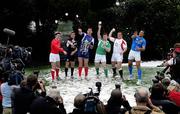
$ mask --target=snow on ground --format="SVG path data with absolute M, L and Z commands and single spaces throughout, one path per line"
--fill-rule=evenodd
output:
M 153 68 L 158 66 L 159 65 L 160 65 L 164 62 L 162 61 L 151 61 L 143 62 L 142 60 L 141 65 L 143 67 L 153 67 Z M 124 62 L 123 66 L 127 66 L 129 64 L 125 63 Z M 133 62 L 133 65 L 135 65 L 135 62 Z
M 100 81 L 102 84 L 101 92 L 99 97 L 101 101 L 103 101 L 104 104 L 106 104 L 110 96 L 111 92 L 115 87 L 115 84 L 121 84 L 121 87 L 123 95 L 125 95 L 126 99 L 129 101 L 131 106 L 134 106 L 135 104 L 134 93 L 136 89 L 137 88 L 141 86 L 136 86 L 135 84 L 131 86 L 127 86 L 127 84 L 122 82 L 119 77 L 115 80 L 110 77 L 112 77 L 112 73 L 110 70 L 109 75 L 108 79 L 107 77 L 106 79 L 101 68 L 100 72 L 101 74 L 99 79 L 97 79 L 95 73 L 96 73 L 94 67 L 93 67 L 89 69 L 89 77 L 88 75 L 89 80 L 88 81 L 84 79 L 84 69 L 82 73 L 83 80 L 81 80 L 81 81 L 77 79 L 77 70 L 76 68 L 74 73 L 75 79 L 73 80 L 67 79 L 65 80 L 64 76 L 64 72 L 59 73 L 63 75 L 62 77 L 61 75 L 62 80 L 57 82 L 56 85 L 57 85 L 57 89 L 60 90 L 60 93 L 64 100 L 64 104 L 66 109 L 68 113 L 73 111 L 74 105 L 73 107 L 74 98 L 77 94 L 82 93 L 84 94 L 90 91 L 89 87 L 92 87 L 94 92 L 96 92 L 95 82 Z M 142 62 L 142 67 L 156 67 L 162 63 L 162 61 L 151 61 L 147 62 Z M 51 81 L 51 77 L 49 73 L 45 76 L 47 79 L 47 80 Z M 127 66 L 127 64 L 123 64 L 123 66 Z M 48 89 L 47 90 L 51 87 L 50 86 L 46 88 Z M 69 72 L 70 74 L 70 71 Z

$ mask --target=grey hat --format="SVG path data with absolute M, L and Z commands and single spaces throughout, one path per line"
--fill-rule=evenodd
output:
M 80 94 L 77 95 L 74 99 L 74 106 L 77 108 L 81 108 L 83 105 L 85 98 L 85 96 L 84 95 L 80 93 Z
M 111 93 L 111 97 L 114 99 L 121 99 L 122 97 L 122 93 L 120 89 L 114 89 Z

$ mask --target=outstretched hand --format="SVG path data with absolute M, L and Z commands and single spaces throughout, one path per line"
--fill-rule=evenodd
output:
M 40 87 L 41 90 L 44 91 L 45 91 L 44 84 L 45 83 L 41 80 L 42 81 L 38 81 L 38 83 Z
M 99 23 L 98 26 L 98 28 L 101 28 L 102 27 Z
M 80 28 L 78 28 L 78 32 L 82 32 L 82 29 Z
M 67 55 L 67 52 L 65 51 L 63 51 L 64 55 Z
M 115 32 L 115 28 L 114 28 L 110 31 Z

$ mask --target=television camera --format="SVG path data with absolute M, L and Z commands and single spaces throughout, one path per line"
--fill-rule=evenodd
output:
M 167 66 L 161 71 L 157 71 L 157 74 L 153 80 L 152 78 L 153 83 L 156 83 L 162 80 L 163 79 L 168 76 L 171 79 L 178 81 L 180 84 L 180 76 L 179 78 L 180 73 L 179 68 L 180 70 L 180 43 L 176 43 L 174 46 L 174 48 L 170 48 L 170 50 L 168 54 L 167 53 L 167 58 L 162 65 L 163 66 Z
M 3 28 L 3 32 L 5 32 L 8 36 L 8 40 L 6 45 L 4 45 L 0 43 L 0 75 L 1 75 L 0 79 L 4 78 L 5 76 L 9 76 L 17 74 L 20 75 L 18 74 L 23 74 L 26 72 L 24 71 L 25 65 L 30 64 L 31 60 L 32 47 L 21 47 L 17 45 L 14 46 L 12 45 L 7 44 L 9 43 L 9 36 L 13 36 L 15 35 L 15 31 L 5 28 L 4 30 Z
M 98 97 L 100 94 L 101 89 L 102 85 L 101 82 L 96 82 L 95 86 L 97 87 L 97 91 L 98 92 L 94 93 L 92 88 L 89 87 L 90 91 L 90 92 L 83 95 L 86 97 L 93 96 Z

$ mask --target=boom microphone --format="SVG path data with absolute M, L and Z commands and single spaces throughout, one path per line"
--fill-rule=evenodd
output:
M 4 27 L 3 32 L 10 36 L 14 36 L 15 35 L 15 31 L 11 30 L 7 28 L 5 28 Z

